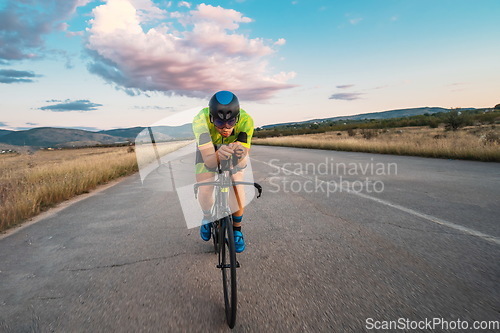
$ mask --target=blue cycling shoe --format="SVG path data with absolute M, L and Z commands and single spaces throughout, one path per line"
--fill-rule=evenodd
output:
M 234 231 L 235 253 L 240 253 L 244 251 L 245 249 L 245 244 L 242 232 L 240 231 Z
M 200 228 L 200 234 L 201 238 L 205 241 L 209 241 L 211 237 L 211 231 L 212 223 L 207 220 L 203 219 L 202 221 L 202 225 Z

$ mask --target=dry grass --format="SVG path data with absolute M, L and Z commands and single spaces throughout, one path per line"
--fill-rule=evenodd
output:
M 79 194 L 86 193 L 98 186 L 120 177 L 131 174 L 137 171 L 136 154 L 128 152 L 128 147 L 120 147 L 116 148 L 93 148 L 66 150 L 38 151 L 33 154 L 10 154 L 0 155 L 0 231 L 7 229 L 23 221 L 60 202 Z M 183 144 L 174 143 L 170 144 L 170 151 L 180 148 Z M 166 153 L 169 149 L 165 149 L 162 153 Z
M 356 129 L 356 135 L 350 137 L 346 131 L 315 134 L 257 139 L 252 140 L 256 144 L 322 149 L 390 154 L 459 159 L 500 162 L 500 132 L 498 126 L 484 126 L 467 128 L 454 132 L 447 132 L 440 128 L 433 129 L 425 128 L 405 128 L 385 130 L 367 130 L 363 132 Z

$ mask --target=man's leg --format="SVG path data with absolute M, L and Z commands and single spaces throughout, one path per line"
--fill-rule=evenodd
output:
M 233 220 L 235 216 L 237 221 L 233 222 L 233 226 L 239 228 L 241 227 L 241 217 L 243 216 L 244 210 L 245 200 L 245 196 L 244 185 L 233 186 L 231 190 L 230 197 L 230 207 L 233 213 Z M 244 181 L 244 171 L 240 171 L 233 175 L 233 181 Z
M 198 199 L 201 207 L 204 212 L 210 212 L 214 203 L 214 195 L 213 197 L 214 186 L 200 186 L 198 189 Z M 209 182 L 213 182 L 215 178 L 214 173 L 210 172 L 206 172 L 204 173 L 196 174 L 196 180 L 198 183 Z
M 198 197 L 199 203 L 203 211 L 203 218 L 201 224 L 200 231 L 200 235 L 203 240 L 206 241 L 210 240 L 211 236 L 211 223 L 212 218 L 211 213 L 212 207 L 214 203 L 214 199 L 213 194 L 214 186 L 200 186 L 198 189 Z M 208 172 L 196 174 L 196 179 L 197 183 L 210 182 L 214 180 L 214 173 Z
M 231 188 L 230 202 L 230 206 L 233 213 L 233 226 L 235 241 L 236 252 L 239 253 L 243 252 L 245 248 L 244 238 L 241 230 L 243 213 L 244 213 L 245 198 L 244 185 L 238 185 Z M 233 181 L 243 181 L 244 177 L 243 170 L 233 175 Z

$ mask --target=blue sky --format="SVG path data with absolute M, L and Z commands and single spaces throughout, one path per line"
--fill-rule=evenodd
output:
M 84 0 L 0 1 L 0 128 L 15 130 L 37 127 L 71 127 L 95 130 L 149 125 L 163 118 L 179 114 L 183 111 L 205 106 L 211 94 L 218 90 L 233 90 L 240 98 L 241 104 L 254 118 L 257 125 L 425 106 L 456 107 L 490 107 L 500 103 L 500 31 L 497 23 L 500 16 L 500 0 L 453 0 L 447 1 L 405 0 L 337 1 L 329 0 L 264 1 L 250 0 L 212 1 L 119 0 L 95 1 Z

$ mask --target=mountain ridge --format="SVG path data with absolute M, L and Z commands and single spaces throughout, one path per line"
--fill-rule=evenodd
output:
M 354 115 L 346 116 L 339 116 L 326 118 L 314 119 L 296 122 L 292 122 L 273 124 L 261 126 L 262 129 L 267 129 L 272 128 L 277 126 L 296 125 L 311 123 L 316 123 L 328 121 L 351 120 L 390 119 L 392 118 L 407 117 L 426 114 L 426 113 L 431 114 L 442 112 L 448 112 L 453 109 L 449 109 L 440 107 L 418 107 L 420 108 L 415 108 L 397 109 L 385 111 L 366 113 Z M 460 110 L 472 110 L 475 108 L 463 108 Z
M 133 142 L 139 133 L 143 131 L 146 127 L 136 127 L 120 129 L 105 130 L 96 132 L 78 129 L 73 129 L 49 127 L 40 127 L 19 131 L 8 131 L 0 133 L 0 143 L 12 146 L 27 146 L 44 148 L 53 147 L 53 148 L 74 147 L 122 144 L 128 142 Z M 191 124 L 186 124 L 179 126 L 162 126 L 152 127 L 156 141 L 168 141 L 184 139 L 192 137 Z

